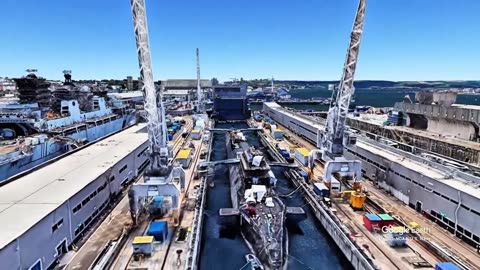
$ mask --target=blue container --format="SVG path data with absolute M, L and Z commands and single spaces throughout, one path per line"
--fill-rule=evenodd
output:
M 153 204 L 156 208 L 157 207 L 162 204 L 163 200 L 164 200 L 164 196 L 162 196 L 158 195 L 160 196 L 155 196 L 153 199 L 152 206 Z
M 155 241 L 160 241 L 162 242 L 166 240 L 168 235 L 168 225 L 166 221 L 160 221 L 156 222 L 153 222 L 151 223 L 147 232 L 147 235 L 152 236 L 154 237 Z
M 460 268 L 459 268 L 451 262 L 444 262 L 440 263 L 437 263 L 435 267 L 435 270 L 460 270 Z
M 301 175 L 308 184 L 309 180 L 308 173 L 304 171 L 300 171 L 300 173 L 299 171 L 300 177 Z
M 315 183 L 313 189 L 314 192 L 318 195 L 324 197 L 329 197 L 330 195 L 330 191 L 324 184 L 320 183 Z
M 173 139 L 173 134 L 168 134 L 168 141 L 172 141 Z

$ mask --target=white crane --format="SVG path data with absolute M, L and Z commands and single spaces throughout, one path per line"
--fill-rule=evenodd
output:
M 201 92 L 200 75 L 200 63 L 199 54 L 199 50 L 197 47 L 196 51 L 196 55 L 197 71 L 197 113 L 201 114 L 205 112 L 205 107 L 203 99 L 203 93 Z
M 143 82 L 143 89 L 145 106 L 145 110 L 147 114 L 148 124 L 148 136 L 150 147 L 150 174 L 165 174 L 168 170 L 168 163 L 169 153 L 167 145 L 167 131 L 165 117 L 165 111 L 163 106 L 161 92 L 157 101 L 157 94 L 155 89 L 151 64 L 151 59 L 147 24 L 145 4 L 144 0 L 131 0 L 131 5 L 136 42 L 140 70 L 141 78 Z
M 141 78 L 143 82 L 144 101 L 148 122 L 147 126 L 148 130 L 150 167 L 144 174 L 144 183 L 134 183 L 128 192 L 131 216 L 134 224 L 137 224 L 138 219 L 144 212 L 148 203 L 148 198 L 157 195 L 165 196 L 171 198 L 171 203 L 172 217 L 175 223 L 179 221 L 180 198 L 180 193 L 184 191 L 185 187 L 185 173 L 179 165 L 170 163 L 171 152 L 167 144 L 167 132 L 164 106 L 162 100 L 162 91 L 157 93 L 154 84 L 151 63 L 149 41 L 145 5 L 144 0 L 131 0 L 131 4 L 138 56 Z
M 314 150 L 310 153 L 309 162 L 310 169 L 313 169 L 315 159 L 320 153 L 323 160 L 328 161 L 325 166 L 325 179 L 329 181 L 332 173 L 342 171 L 354 172 L 354 178 L 361 179 L 361 165 L 359 161 L 348 161 L 343 158 L 344 139 L 345 139 L 346 120 L 351 99 L 354 93 L 354 77 L 363 30 L 366 7 L 366 0 L 360 0 L 357 10 L 343 71 L 343 74 L 338 86 L 333 89 L 332 99 L 332 103 L 328 113 L 325 129 L 322 137 L 317 139 L 317 143 L 320 150 Z

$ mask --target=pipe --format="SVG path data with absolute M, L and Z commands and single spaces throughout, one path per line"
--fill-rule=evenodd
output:
M 458 203 L 457 207 L 455 211 L 455 227 L 454 234 L 455 236 L 457 232 L 458 220 L 458 212 L 460 208 L 461 204 L 461 193 L 462 192 L 458 191 Z

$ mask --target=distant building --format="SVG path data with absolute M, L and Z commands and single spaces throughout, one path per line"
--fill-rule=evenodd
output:
M 127 87 L 128 91 L 133 91 L 133 80 L 132 76 L 127 76 Z
M 0 95 L 11 94 L 16 92 L 16 85 L 14 81 L 9 79 L 4 78 L 0 78 Z
M 143 82 L 141 77 L 139 77 L 138 80 L 138 90 L 141 91 L 143 90 Z
M 173 79 L 171 80 L 164 80 L 160 82 L 160 87 L 163 91 L 163 96 L 168 99 L 169 98 L 178 98 L 184 100 L 192 100 L 196 98 L 197 86 L 197 80 L 193 79 Z M 212 82 L 209 80 L 200 80 L 200 85 L 203 92 L 204 90 L 204 96 L 207 97 L 209 92 L 212 87 Z

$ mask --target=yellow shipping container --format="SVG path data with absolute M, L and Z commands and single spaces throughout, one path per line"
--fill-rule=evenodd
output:
M 306 157 L 310 156 L 309 155 L 309 151 L 307 149 L 303 148 L 297 148 L 296 150 L 301 154 Z
M 189 149 L 184 149 L 180 150 L 177 156 L 177 159 L 186 159 L 190 157 L 191 150 Z
M 154 238 L 153 236 L 138 236 L 134 238 L 133 243 L 134 244 L 148 244 L 153 242 Z

